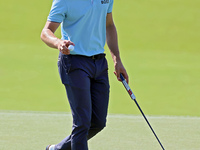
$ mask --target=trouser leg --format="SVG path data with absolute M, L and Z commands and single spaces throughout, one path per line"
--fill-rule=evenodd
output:
M 109 84 L 108 80 L 107 71 L 106 71 L 102 73 L 104 74 L 99 75 L 94 79 L 91 82 L 91 93 L 92 99 L 91 97 L 92 103 L 92 112 L 91 125 L 88 136 L 88 139 L 92 138 L 95 135 L 100 131 L 106 126 L 106 121 L 108 105 L 109 95 Z
M 76 150 L 87 150 L 88 148 L 87 143 L 87 139 L 88 131 L 90 127 L 92 110 L 91 103 L 90 83 L 90 79 L 87 74 L 87 73 L 81 70 L 77 70 L 72 73 L 74 74 L 70 76 L 71 83 L 72 82 L 75 84 L 67 85 L 66 83 L 65 87 L 67 92 L 68 98 L 68 100 L 70 104 L 73 120 L 73 124 L 72 131 L 71 135 L 64 140 L 55 147 L 59 150 L 71 150 L 69 149 Z M 77 77 L 76 75 L 78 75 L 78 79 Z

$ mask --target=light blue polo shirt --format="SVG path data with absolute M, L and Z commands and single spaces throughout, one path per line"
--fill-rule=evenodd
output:
M 76 54 L 90 56 L 102 53 L 104 53 L 104 48 L 106 40 L 106 19 L 107 13 L 111 13 L 112 12 L 113 4 L 113 0 L 54 0 L 52 6 L 50 13 L 48 17 L 48 21 L 57 22 L 61 23 L 61 29 L 62 39 L 66 40 L 70 40 L 75 43 L 75 46 L 74 51 L 71 51 L 71 54 Z

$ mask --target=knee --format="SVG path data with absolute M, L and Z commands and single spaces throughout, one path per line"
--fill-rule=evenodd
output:
M 87 138 L 88 140 L 94 136 L 102 130 L 105 126 L 95 125 L 97 124 L 92 123 L 89 131 L 88 134 Z
M 97 131 L 100 131 L 104 129 L 106 125 L 104 122 L 99 122 L 97 123 L 91 123 L 90 129 L 93 129 Z
M 106 126 L 95 126 L 97 127 L 93 127 L 89 128 L 92 129 L 97 133 L 101 132 L 105 127 Z
M 87 131 L 90 129 L 90 124 L 88 123 L 81 123 L 83 124 L 78 123 L 80 124 L 75 124 L 73 125 L 73 129 L 80 132 Z

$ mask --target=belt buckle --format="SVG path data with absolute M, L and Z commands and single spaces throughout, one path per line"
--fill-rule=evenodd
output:
M 94 56 L 93 54 L 92 59 L 95 59 L 95 55 Z

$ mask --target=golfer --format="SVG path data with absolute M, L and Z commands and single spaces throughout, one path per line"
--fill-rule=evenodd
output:
M 114 72 L 120 82 L 120 73 L 122 73 L 127 81 L 128 83 L 128 76 L 124 67 L 121 61 L 118 46 L 117 33 L 112 16 L 113 0 L 54 0 L 45 26 L 41 34 L 41 39 L 49 46 L 59 50 L 58 67 L 61 80 L 65 87 L 73 118 L 73 123 L 71 135 L 68 136 L 59 143 L 55 145 L 48 145 L 46 150 L 88 150 L 88 145 L 87 141 L 103 129 L 106 125 L 106 120 L 108 107 L 109 95 L 108 64 L 105 57 L 104 48 L 106 40 L 114 62 L 115 71 Z M 62 38 L 60 39 L 54 35 L 55 32 L 61 23 L 61 28 Z M 74 50 L 70 51 L 68 48 L 69 44 L 74 46 Z

